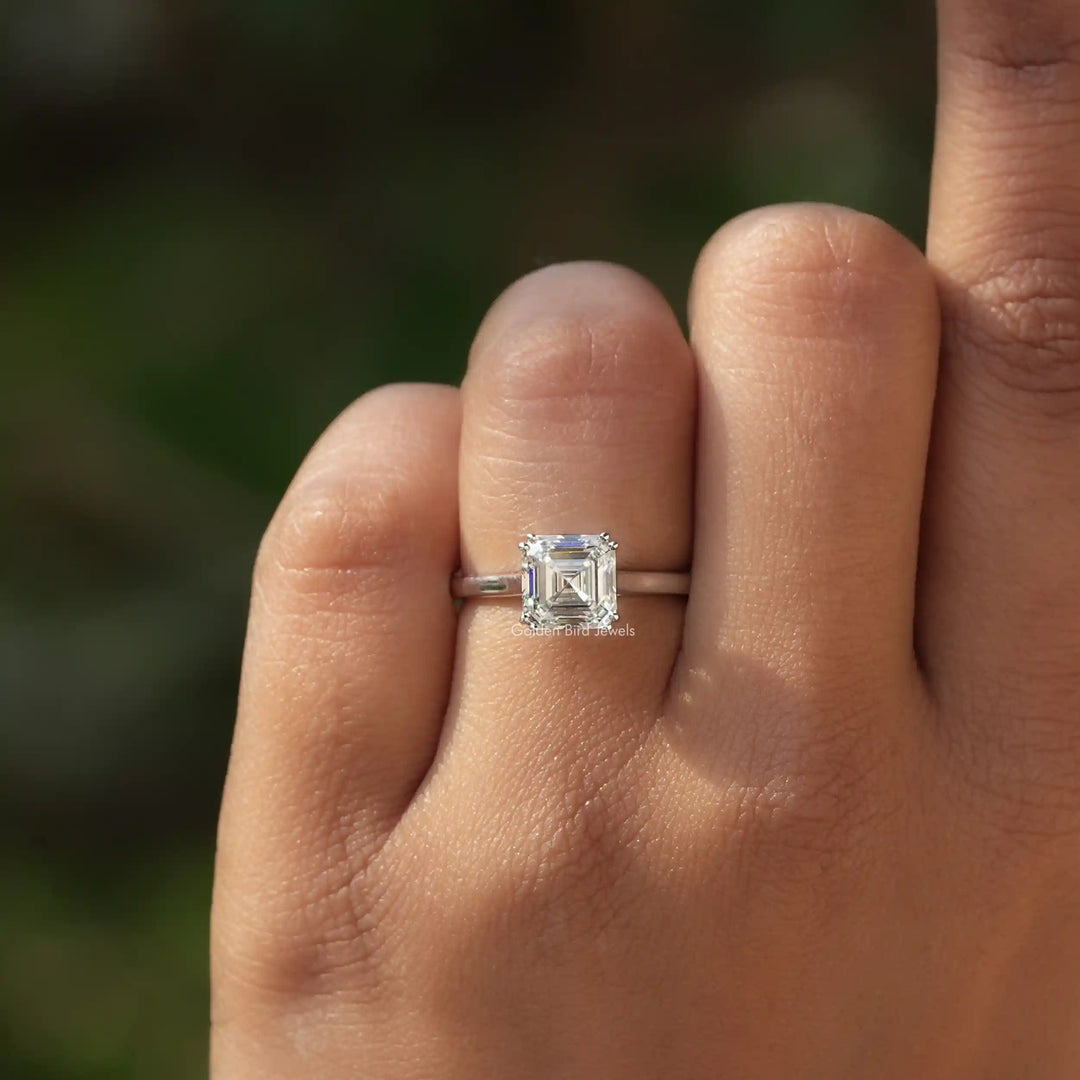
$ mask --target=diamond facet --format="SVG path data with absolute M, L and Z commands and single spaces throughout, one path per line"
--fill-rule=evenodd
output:
M 534 629 L 606 629 L 617 620 L 616 563 L 616 544 L 605 534 L 589 534 L 529 535 L 522 546 L 522 622 Z

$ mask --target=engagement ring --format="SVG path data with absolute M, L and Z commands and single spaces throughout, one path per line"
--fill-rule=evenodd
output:
M 520 546 L 523 555 L 520 572 L 478 576 L 454 575 L 451 586 L 452 595 L 459 598 L 522 596 L 521 622 L 534 629 L 607 629 L 618 619 L 618 595 L 685 595 L 689 592 L 690 574 L 676 572 L 616 571 L 616 553 L 618 545 L 607 533 L 589 534 L 529 535 Z

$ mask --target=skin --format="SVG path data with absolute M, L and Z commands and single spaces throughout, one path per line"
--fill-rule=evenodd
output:
M 216 1080 L 490 1078 L 1058 1078 L 1080 1074 L 1080 12 L 1075 0 L 940 0 L 940 110 L 927 255 L 879 221 L 844 209 L 805 205 L 761 209 L 725 225 L 705 246 L 692 282 L 689 344 L 658 291 L 629 270 L 596 263 L 552 266 L 513 284 L 480 326 L 463 387 L 385 386 L 351 405 L 311 451 L 267 532 L 258 558 L 237 728 L 222 814 L 213 917 L 213 1075 Z M 523 533 L 606 529 L 618 539 L 623 568 L 693 570 L 691 597 L 623 597 L 620 610 L 634 637 L 557 639 L 514 636 L 514 604 L 471 601 L 458 616 L 446 594 L 451 572 L 511 569 Z

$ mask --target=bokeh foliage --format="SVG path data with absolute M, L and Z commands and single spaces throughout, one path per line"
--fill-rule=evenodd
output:
M 785 199 L 839 200 L 883 215 L 918 240 L 923 228 L 933 95 L 929 0 L 413 0 L 408 4 L 323 0 L 10 0 L 0 8 L 0 193 L 0 1057 L 0 1075 L 37 1080 L 180 1080 L 205 1072 L 206 932 L 215 812 L 226 759 L 252 554 L 277 497 L 318 430 L 354 396 L 386 380 L 457 380 L 473 329 L 494 295 L 514 278 L 552 260 L 599 258 L 627 262 L 656 280 L 679 312 L 697 248 L 724 219 L 755 204 Z

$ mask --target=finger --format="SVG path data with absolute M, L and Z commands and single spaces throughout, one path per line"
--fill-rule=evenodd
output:
M 456 622 L 447 584 L 457 558 L 456 458 L 459 433 L 458 391 L 444 386 L 390 386 L 361 398 L 332 425 L 304 462 L 265 535 L 257 561 L 237 723 L 220 825 L 214 911 L 215 1000 L 227 1014 L 230 990 L 295 976 L 281 953 L 320 941 L 355 918 L 354 879 L 410 799 L 434 754 L 449 689 Z M 337 935 L 342 951 L 357 943 L 362 934 Z
M 550 267 L 518 282 L 500 298 L 479 329 L 463 390 L 463 421 L 460 484 L 463 561 L 474 573 L 511 569 L 521 562 L 517 545 L 526 534 L 609 532 L 618 543 L 619 570 L 685 570 L 690 547 L 695 381 L 693 359 L 673 313 L 655 288 L 630 271 L 606 264 L 586 263 Z M 680 597 L 619 596 L 620 637 L 524 638 L 517 635 L 520 604 L 468 601 L 458 650 L 463 658 L 457 714 L 485 715 L 484 745 L 504 750 L 515 737 L 576 740 L 579 748 L 622 731 L 629 717 L 645 716 L 662 697 L 680 640 L 684 602 Z
M 1080 561 L 1071 556 L 1080 540 L 1080 184 L 1080 6 L 1071 0 L 940 0 L 940 107 L 928 250 L 941 278 L 945 320 L 942 377 L 932 462 L 921 585 L 920 642 L 935 685 L 944 697 L 964 697 L 976 722 L 1006 713 L 1044 713 L 1047 701 L 1080 712 L 1080 684 L 1070 676 L 1080 644 Z M 1003 701 L 1002 671 L 1016 672 L 1014 701 Z
M 938 322 L 932 277 L 920 252 L 881 221 L 851 211 L 811 204 L 757 210 L 724 226 L 705 248 L 695 273 L 691 295 L 691 339 L 702 369 L 697 522 L 692 590 L 677 688 L 691 704 L 704 695 L 714 701 L 715 732 L 763 761 L 778 751 L 762 751 L 771 739 L 795 748 L 800 740 L 824 742 L 835 736 L 836 709 L 816 709 L 819 700 L 848 700 L 852 716 L 870 700 L 910 692 L 915 680 L 912 644 L 913 602 L 920 508 L 934 385 Z

